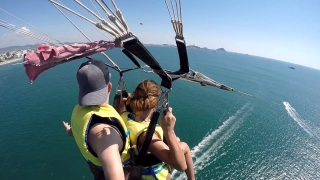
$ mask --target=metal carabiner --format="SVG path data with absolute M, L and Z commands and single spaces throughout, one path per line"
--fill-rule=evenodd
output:
M 167 112 L 169 107 L 169 92 L 171 91 L 167 91 L 164 97 L 163 102 L 162 109 L 163 107 L 163 113 L 165 116 Z
M 128 93 L 126 89 L 126 86 L 122 76 L 121 76 L 117 84 L 115 96 L 114 95 L 113 107 L 117 110 L 119 110 L 120 103 L 123 97 L 127 98 L 129 94 Z M 131 105 L 126 105 L 126 111 L 132 112 L 132 110 L 130 106 Z
M 120 92 L 124 90 L 126 90 L 126 86 L 124 81 L 122 76 L 121 78 L 120 76 L 120 80 L 119 78 L 116 89 L 116 92 L 120 91 Z
M 170 90 L 166 91 L 165 91 L 161 93 L 158 104 L 156 107 L 156 111 L 161 112 L 159 111 L 163 110 L 164 114 L 166 113 L 169 106 L 169 93 L 172 91 Z
M 117 110 L 118 110 L 120 105 L 120 101 L 122 100 L 122 96 L 124 95 L 122 95 L 125 90 L 126 93 L 126 88 L 122 75 L 118 81 L 116 88 L 116 92 L 113 100 L 113 107 Z

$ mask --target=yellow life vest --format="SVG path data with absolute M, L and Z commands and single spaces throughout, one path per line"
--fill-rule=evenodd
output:
M 130 138 L 131 146 L 136 145 L 137 145 L 137 142 L 138 138 L 141 133 L 146 132 L 149 125 L 149 122 L 137 122 L 133 120 L 128 117 L 130 113 L 128 112 L 124 112 L 121 116 L 124 122 L 125 122 L 130 133 L 129 134 Z M 143 167 L 142 175 L 142 179 L 145 180 L 155 180 L 153 179 L 160 180 L 166 180 L 169 170 L 168 165 L 163 162 L 159 163 L 151 166 Z M 157 124 L 155 131 L 159 138 L 163 141 L 163 132 L 162 128 L 158 125 Z
M 81 153 L 87 162 L 96 166 L 102 170 L 102 165 L 96 154 L 92 150 L 89 146 L 87 139 L 88 131 L 92 122 L 92 118 L 95 114 L 96 116 L 108 118 L 112 121 L 116 121 L 120 128 L 118 128 L 121 132 L 121 126 L 125 137 L 123 138 L 125 141 L 123 145 L 123 150 L 121 154 L 121 160 L 124 166 L 129 158 L 128 150 L 130 145 L 129 133 L 125 124 L 121 117 L 118 113 L 111 105 L 97 106 L 84 106 L 76 105 L 72 112 L 71 121 L 72 132 L 77 145 Z M 107 121 L 106 124 L 110 124 Z

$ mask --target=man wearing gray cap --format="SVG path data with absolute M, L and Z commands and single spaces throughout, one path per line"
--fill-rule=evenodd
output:
M 127 127 L 118 113 L 109 103 L 109 98 L 112 87 L 110 80 L 110 74 L 105 63 L 98 60 L 92 59 L 80 65 L 77 74 L 77 79 L 79 87 L 78 104 L 74 107 L 71 118 L 71 128 L 68 123 L 63 122 L 69 135 L 73 136 L 81 153 L 87 162 L 95 180 L 105 179 L 116 180 L 120 180 L 124 179 L 124 175 L 122 167 L 124 165 L 128 162 L 129 156 L 128 152 L 129 146 L 129 140 Z

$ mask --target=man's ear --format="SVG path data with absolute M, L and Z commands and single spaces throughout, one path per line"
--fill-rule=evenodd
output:
M 110 95 L 112 88 L 112 83 L 110 81 L 108 84 L 108 92 Z

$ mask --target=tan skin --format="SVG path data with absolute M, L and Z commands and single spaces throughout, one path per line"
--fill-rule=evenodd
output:
M 90 146 L 97 155 L 102 165 L 105 177 L 106 180 L 125 180 L 121 159 L 119 153 L 123 146 L 123 142 L 120 136 L 117 131 L 110 126 L 106 124 L 96 124 L 89 130 L 88 137 L 88 142 Z M 72 129 L 68 123 L 62 122 L 65 128 L 68 135 L 72 136 Z M 109 104 L 109 98 L 112 87 L 112 83 L 108 83 L 108 96 L 107 101 L 103 104 L 101 106 Z
M 153 135 L 151 143 L 148 150 L 162 161 L 170 165 L 174 168 L 180 171 L 183 171 L 187 169 L 187 167 L 184 155 L 179 145 L 179 142 L 176 136 L 174 131 L 174 127 L 176 119 L 173 115 L 172 112 L 172 108 L 169 108 L 169 109 L 166 115 L 160 121 L 161 126 L 162 128 L 168 144 L 166 144 L 155 134 Z M 145 137 L 146 133 L 142 133 L 138 138 L 138 145 L 141 146 Z M 152 112 L 150 112 L 150 115 L 152 115 Z M 137 114 L 140 112 L 136 112 Z
M 174 127 L 176 119 L 172 113 L 172 108 L 169 108 L 167 114 L 161 118 L 160 123 L 163 130 L 165 136 L 168 142 L 168 145 L 163 142 L 156 134 L 153 135 L 151 143 L 148 150 L 162 161 L 170 165 L 174 168 L 180 171 L 183 171 L 187 169 L 185 158 L 183 152 L 180 147 L 178 140 L 174 132 Z M 134 112 L 145 120 L 150 120 L 153 110 L 149 110 Z M 126 104 L 130 104 L 130 93 L 128 98 L 123 98 L 123 100 L 120 104 L 119 111 L 118 109 L 119 114 L 123 113 L 125 108 L 124 101 Z M 146 133 L 142 133 L 138 138 L 138 145 L 141 146 L 145 137 Z M 134 119 L 138 122 L 142 119 Z
M 166 138 L 167 144 L 160 139 L 157 134 L 153 135 L 151 143 L 148 150 L 162 161 L 179 171 L 185 171 L 187 176 L 189 180 L 193 180 L 195 179 L 193 166 L 193 162 L 190 150 L 188 145 L 184 142 L 180 142 L 180 138 L 177 137 L 174 132 L 174 127 L 176 119 L 172 113 L 172 108 L 169 108 L 167 114 L 161 118 L 160 123 L 164 133 L 164 137 Z M 135 114 L 139 115 L 140 117 L 136 117 L 134 120 L 141 123 L 141 117 L 145 120 L 150 120 L 153 110 L 149 109 L 149 110 L 140 111 L 136 111 Z M 131 98 L 129 93 L 128 98 L 123 98 L 118 111 L 120 115 L 125 109 L 125 104 L 130 104 L 130 100 Z M 142 146 L 146 133 L 142 133 L 138 138 L 138 146 Z

